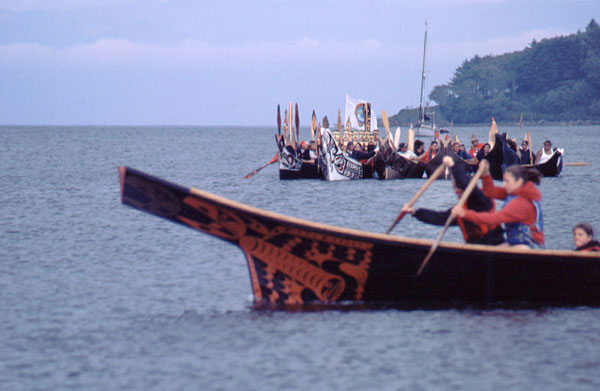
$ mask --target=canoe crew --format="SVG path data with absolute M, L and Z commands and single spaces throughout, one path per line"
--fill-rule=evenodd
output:
M 437 154 L 439 150 L 438 142 L 434 139 L 431 143 L 425 156 L 424 162 L 427 163 L 433 159 L 434 159 Z
M 466 161 L 473 161 L 474 163 L 474 159 L 464 150 L 464 144 L 462 150 L 461 148 L 461 144 L 458 142 L 453 142 L 452 145 L 452 149 L 455 154 L 461 158 Z
M 484 145 L 483 143 L 479 143 L 479 141 L 475 135 L 473 134 L 471 139 L 472 145 L 468 153 L 474 158 L 476 158 L 479 151 L 483 146 Z
M 408 150 L 408 146 L 407 144 L 403 142 L 399 144 L 398 150 L 398 154 L 408 160 L 415 161 L 419 158 L 418 157 L 413 151 Z
M 541 174 L 536 168 L 528 168 L 517 165 L 510 166 L 505 171 L 503 179 L 503 187 L 495 186 L 492 178 L 489 174 L 489 167 L 487 164 L 482 178 L 483 192 L 487 197 L 505 200 L 502 209 L 495 212 L 475 212 L 456 205 L 452 210 L 457 216 L 476 223 L 499 224 L 503 223 L 508 245 L 526 248 L 544 248 L 543 222 L 541 206 L 541 193 L 535 185 L 540 183 Z
M 315 158 L 316 160 L 316 144 L 314 141 L 308 142 L 304 140 L 300 143 L 301 156 L 302 160 L 307 161 L 314 161 Z
M 535 164 L 542 164 L 546 162 L 552 157 L 553 153 L 552 148 L 552 144 L 550 140 L 546 140 L 544 143 L 543 149 L 540 149 L 536 154 L 535 160 Z
M 482 145 L 481 149 L 477 152 L 476 157 L 478 161 L 481 161 L 485 159 L 489 153 L 491 149 L 491 145 L 488 143 L 486 143 Z
M 527 140 L 523 140 L 521 148 L 518 149 L 517 154 L 520 160 L 520 164 L 523 165 L 527 165 L 532 164 L 531 160 L 531 156 L 529 148 L 529 144 Z
M 459 226 L 466 242 L 471 243 L 497 245 L 504 242 L 503 231 L 502 227 L 498 224 L 494 225 L 483 223 L 474 223 L 458 217 L 452 221 L 451 225 L 455 226 Z M 409 213 L 422 222 L 435 225 L 444 226 L 451 213 L 451 209 L 444 211 L 436 211 L 422 208 L 414 209 L 405 204 L 402 209 L 402 211 Z M 457 165 L 449 155 L 444 158 L 445 165 L 451 167 L 453 188 L 459 199 L 471 180 L 470 176 L 466 173 L 461 165 Z M 466 203 L 466 209 L 479 212 L 495 212 L 495 202 L 484 194 L 479 188 L 475 187 L 469 196 Z
M 576 225 L 573 229 L 573 240 L 575 247 L 576 245 L 575 251 L 589 251 L 600 252 L 600 243 L 596 240 L 594 240 L 594 234 L 592 226 L 587 223 L 583 222 Z
M 375 151 L 365 152 L 364 152 L 359 148 L 354 148 L 353 143 L 349 141 L 347 149 L 347 152 L 350 157 L 359 161 L 364 160 L 366 160 L 374 156 L 376 153 Z
M 424 160 L 426 155 L 426 152 L 423 150 L 425 149 L 424 142 L 420 140 L 415 140 L 414 145 L 414 152 L 418 157 L 419 159 Z

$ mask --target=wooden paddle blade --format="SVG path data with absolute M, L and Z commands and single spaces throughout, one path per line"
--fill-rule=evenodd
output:
M 382 109 L 382 121 L 387 135 L 389 140 L 393 140 L 393 137 L 390 131 L 389 124 L 389 122 L 387 114 L 384 109 L 383 111 Z
M 296 140 L 300 141 L 299 140 L 299 116 L 298 109 L 298 105 L 296 102 L 295 107 L 295 118 L 296 136 Z
M 278 161 L 278 154 L 276 153 L 272 159 L 266 164 L 251 172 L 243 177 L 243 179 L 248 179 L 255 175 L 256 174 L 261 170 L 266 167 Z
M 311 139 L 313 140 L 315 139 L 315 135 L 317 124 L 316 115 L 314 110 L 313 109 L 311 120 Z
M 564 163 L 564 166 L 577 166 L 575 167 L 591 165 L 591 163 L 587 162 L 573 162 L 571 163 Z
M 277 121 L 278 131 L 278 135 L 281 135 L 281 117 L 280 110 L 280 106 L 278 103 L 277 108 Z

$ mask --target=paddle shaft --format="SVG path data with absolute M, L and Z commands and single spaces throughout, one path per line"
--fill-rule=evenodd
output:
M 435 180 L 443 173 L 445 169 L 445 165 L 441 164 L 428 179 L 411 200 L 407 203 L 408 207 L 412 207 L 425 191 L 431 184 Z M 390 226 L 386 232 L 388 235 L 393 229 L 402 219 L 405 215 L 407 211 L 402 211 L 398 216 L 392 225 Z
M 456 216 L 454 213 L 451 213 L 446 222 L 444 226 L 420 267 L 416 274 L 416 275 L 420 275 L 430 259 L 437 248 L 443 236 L 450 224 Z M 480 164 L 480 166 L 478 170 L 469 183 L 466 189 L 465 189 L 456 206 L 463 206 L 475 187 L 479 179 L 482 175 L 484 170 L 484 164 Z M 485 162 L 488 163 L 484 159 L 481 163 Z
M 276 153 L 273 158 L 269 162 L 257 169 L 244 176 L 243 179 L 248 179 L 256 174 L 261 170 L 266 167 L 278 161 L 278 154 Z
M 564 163 L 564 166 L 584 166 L 591 165 L 591 163 L 583 162 L 573 162 L 571 163 Z

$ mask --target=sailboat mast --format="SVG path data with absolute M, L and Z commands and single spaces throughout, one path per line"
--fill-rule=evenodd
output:
M 420 105 L 419 110 L 419 120 L 421 125 L 424 121 L 425 116 L 424 107 L 425 82 L 426 72 L 425 74 L 426 60 L 426 55 L 427 33 L 427 19 L 425 22 L 424 49 L 423 54 L 422 76 L 421 87 Z

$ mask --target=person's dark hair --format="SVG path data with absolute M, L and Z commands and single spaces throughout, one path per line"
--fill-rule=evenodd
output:
M 573 227 L 573 233 L 577 228 L 582 229 L 585 233 L 593 238 L 594 237 L 594 233 L 593 229 L 591 225 L 585 222 L 581 222 Z
M 424 146 L 424 142 L 420 140 L 417 140 L 414 142 L 414 146 L 415 150 L 418 150 L 423 144 Z
M 439 143 L 435 140 L 433 140 L 430 145 L 437 144 Z
M 519 179 L 519 178 L 523 179 L 524 183 L 530 181 L 538 185 L 540 184 L 542 175 L 538 169 L 530 167 L 529 168 L 518 165 L 513 165 L 506 168 L 505 173 L 510 173 L 515 179 Z

